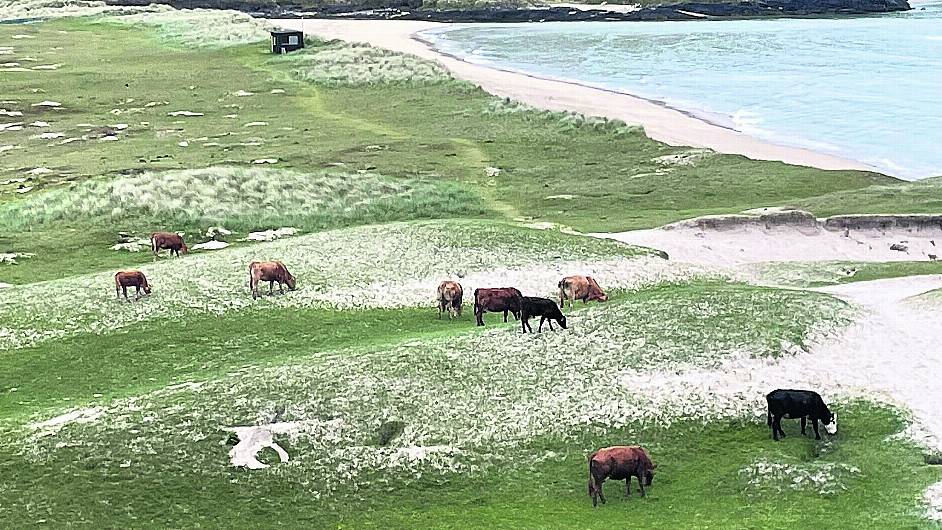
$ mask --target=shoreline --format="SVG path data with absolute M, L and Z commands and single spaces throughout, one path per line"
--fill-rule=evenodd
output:
M 626 93 L 563 80 L 553 79 L 472 63 L 433 48 L 419 33 L 430 30 L 444 31 L 458 24 L 404 20 L 274 19 L 270 19 L 274 25 L 288 29 L 298 29 L 322 38 L 362 43 L 438 62 L 456 77 L 479 86 L 488 93 L 547 110 L 576 112 L 584 115 L 619 119 L 629 124 L 642 126 L 649 138 L 671 145 L 710 149 L 723 154 L 741 155 L 754 160 L 776 161 L 827 170 L 861 170 L 882 173 L 878 168 L 858 161 L 802 148 L 772 143 L 712 122 L 664 103 Z

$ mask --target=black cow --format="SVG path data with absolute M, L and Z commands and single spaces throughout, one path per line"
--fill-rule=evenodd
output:
M 539 316 L 541 317 L 540 323 L 537 330 L 541 332 L 544 321 L 548 321 L 551 330 L 553 331 L 552 320 L 556 320 L 563 329 L 567 329 L 566 319 L 555 302 L 546 298 L 523 296 L 520 300 L 520 318 L 524 334 L 528 331 L 532 333 L 532 329 L 528 321 L 530 317 Z
M 831 412 L 819 394 L 815 392 L 806 390 L 779 389 L 767 394 L 768 412 L 767 421 L 772 430 L 773 440 L 786 436 L 781 427 L 781 421 L 782 417 L 801 420 L 801 434 L 806 435 L 806 419 L 810 418 L 811 420 L 816 439 L 821 440 L 818 428 L 819 419 L 829 435 L 837 434 L 837 414 Z

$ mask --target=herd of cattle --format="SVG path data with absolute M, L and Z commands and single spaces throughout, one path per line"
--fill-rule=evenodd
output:
M 585 303 L 592 301 L 607 302 L 607 296 L 591 276 L 567 276 L 558 282 L 559 294 L 559 306 L 552 299 L 529 296 L 523 296 L 520 290 L 512 287 L 492 288 L 479 288 L 474 291 L 474 315 L 478 326 L 484 326 L 483 314 L 487 312 L 502 312 L 504 321 L 507 322 L 508 312 L 520 321 L 523 332 L 533 332 L 529 322 L 530 318 L 540 316 L 538 332 L 542 331 L 543 324 L 548 322 L 550 330 L 554 330 L 552 322 L 555 320 L 563 329 L 567 328 L 566 318 L 562 313 L 560 307 L 564 307 L 566 299 L 571 309 L 573 300 L 581 300 Z M 454 318 L 460 317 L 463 303 L 463 288 L 459 283 L 452 281 L 443 281 L 437 289 L 438 298 L 439 318 L 447 311 Z
M 520 321 L 524 333 L 533 331 L 528 319 L 540 316 L 539 332 L 546 321 L 553 331 L 553 319 L 565 330 L 568 322 L 560 310 L 568 299 L 571 310 L 573 300 L 605 302 L 608 298 L 593 278 L 588 276 L 568 276 L 559 281 L 559 304 L 548 298 L 525 296 L 516 288 L 479 288 L 474 291 L 474 313 L 477 326 L 484 326 L 483 313 L 488 312 L 502 312 L 506 323 L 509 312 Z M 605 480 L 626 480 L 626 497 L 631 493 L 631 478 L 636 477 L 641 495 L 645 496 L 645 487 L 652 484 L 656 466 L 645 449 L 639 446 L 616 446 L 601 449 L 591 454 L 588 459 L 589 474 L 588 493 L 595 507 L 600 499 L 605 504 L 602 486 Z M 767 422 L 775 441 L 785 436 L 780 423 L 783 418 L 800 419 L 801 434 L 806 435 L 807 420 L 811 421 L 816 440 L 821 440 L 817 422 L 823 425 L 827 434 L 837 434 L 837 414 L 832 412 L 818 393 L 807 390 L 778 389 L 765 396 L 768 407 Z M 269 282 L 269 294 L 273 294 L 274 283 L 278 283 L 281 294 L 285 284 L 291 290 L 295 289 L 295 279 L 281 261 L 253 262 L 249 264 L 249 286 L 254 300 L 258 295 L 258 283 Z M 460 317 L 463 303 L 463 287 L 455 281 L 443 281 L 437 289 L 439 318 L 447 312 L 454 318 Z M 136 287 L 138 299 L 142 293 L 151 294 L 151 288 L 142 272 L 135 270 L 117 272 L 115 276 L 116 293 L 120 300 L 122 292 L 127 301 L 127 287 Z M 151 247 L 155 255 L 165 248 L 177 256 L 189 250 L 180 235 L 158 231 L 151 236 Z

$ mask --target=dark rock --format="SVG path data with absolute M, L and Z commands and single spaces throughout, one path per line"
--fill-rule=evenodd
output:
M 381 447 L 386 446 L 394 439 L 402 433 L 405 427 L 405 423 L 398 421 L 389 421 L 383 423 L 380 427 L 377 436 L 377 445 Z
M 662 250 L 658 250 L 656 253 L 658 257 L 665 260 L 669 260 L 669 256 L 668 253 Z
M 909 248 L 905 245 L 897 243 L 890 245 L 890 249 L 893 250 L 903 252 L 907 252 Z

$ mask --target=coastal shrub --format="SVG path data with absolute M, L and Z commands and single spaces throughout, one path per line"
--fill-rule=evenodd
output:
M 326 42 L 312 41 L 310 46 L 299 52 L 272 59 L 281 63 L 287 63 L 295 77 L 306 81 L 335 86 L 348 86 L 394 84 L 429 84 L 440 83 L 453 80 L 450 74 L 438 63 L 413 56 L 380 49 L 364 44 L 352 44 L 337 42 Z
M 21 200 L 0 205 L 0 226 L 11 229 L 20 229 L 73 221 L 115 222 L 145 220 L 150 224 L 159 223 L 177 226 L 206 226 L 213 225 L 242 230 L 288 226 L 310 230 L 358 224 L 422 218 L 479 216 L 489 211 L 483 200 L 459 184 L 436 181 L 397 179 L 369 173 L 320 172 L 311 174 L 287 170 L 227 167 L 151 172 L 109 180 L 84 181 L 67 188 L 60 188 Z
M 506 116 L 519 116 L 529 121 L 538 121 L 546 123 L 556 128 L 561 132 L 578 132 L 590 130 L 620 136 L 640 133 L 643 129 L 639 126 L 629 125 L 620 119 L 611 119 L 603 117 L 589 116 L 573 112 L 552 111 L 544 110 L 507 98 L 492 98 L 487 104 L 483 111 L 483 115 Z
M 269 31 L 273 26 L 261 19 L 254 18 L 244 13 L 231 10 L 193 9 L 179 10 L 166 6 L 151 6 L 150 10 L 133 14 L 108 17 L 102 20 L 124 24 L 151 26 L 162 39 L 188 47 L 199 47 L 216 48 L 253 43 L 269 38 Z

